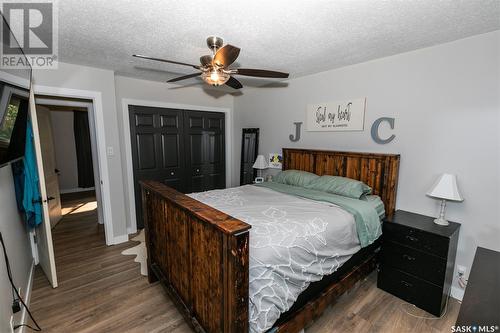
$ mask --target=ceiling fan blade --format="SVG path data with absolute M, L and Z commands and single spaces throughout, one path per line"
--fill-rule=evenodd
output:
M 192 74 L 191 74 L 175 78 L 171 79 L 167 81 L 168 83 L 175 82 L 182 80 L 187 79 L 201 75 L 201 73 L 194 73 Z
M 240 52 L 240 49 L 236 47 L 229 44 L 227 44 L 218 50 L 215 55 L 213 61 L 214 64 L 220 67 L 225 68 L 226 68 L 234 62 L 237 58 Z
M 191 64 L 180 62 L 163 59 L 157 58 L 141 55 L 134 54 L 133 56 L 139 58 L 140 58 L 157 61 L 169 63 L 186 66 L 192 67 L 196 69 L 199 69 L 199 67 L 200 66 Z
M 253 69 L 237 68 L 233 70 L 237 71 L 233 74 L 248 76 L 260 77 L 273 78 L 287 78 L 289 77 L 289 73 L 274 71 L 258 69 Z
M 236 79 L 234 77 L 230 77 L 228 81 L 225 84 L 235 89 L 239 89 L 243 87 L 241 83 Z
M 212 64 L 212 56 L 210 55 L 205 55 L 201 57 L 200 58 L 200 62 L 203 67 L 208 66 Z

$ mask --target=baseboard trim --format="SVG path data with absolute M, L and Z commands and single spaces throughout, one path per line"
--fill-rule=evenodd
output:
M 125 235 L 117 236 L 113 238 L 113 245 L 114 245 L 126 242 L 129 240 L 128 234 Z
M 451 297 L 452 297 L 460 301 L 462 301 L 462 300 L 464 296 L 465 290 L 454 286 L 452 286 L 451 291 Z
M 62 194 L 72 193 L 81 192 L 90 191 L 95 190 L 95 187 L 90 187 L 88 188 L 81 188 L 65 189 L 61 189 L 60 192 Z
M 31 266 L 29 278 L 28 277 L 28 282 L 25 289 L 25 294 L 23 300 L 28 307 L 29 307 L 33 285 L 35 270 L 35 260 L 33 260 Z M 22 311 L 21 320 L 21 324 L 26 324 L 28 317 L 27 319 L 28 314 L 26 308 L 23 307 Z M 19 331 L 19 333 L 24 333 L 25 331 L 25 326 L 22 326 Z

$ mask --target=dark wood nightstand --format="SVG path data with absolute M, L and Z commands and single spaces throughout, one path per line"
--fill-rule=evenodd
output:
M 382 246 L 380 253 L 380 263 L 377 286 L 382 289 L 436 316 L 440 316 L 444 308 L 451 289 L 460 224 L 451 222 L 449 226 L 440 226 L 433 223 L 434 218 L 404 211 L 398 209 L 393 217 L 384 219 L 383 224 Z

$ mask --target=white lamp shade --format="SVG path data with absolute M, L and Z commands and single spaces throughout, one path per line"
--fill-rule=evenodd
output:
M 460 193 L 458 189 L 456 176 L 452 174 L 448 174 L 444 173 L 439 178 L 427 194 L 427 195 L 435 198 L 448 200 L 453 201 L 462 201 L 464 200 Z
M 262 155 L 258 155 L 258 156 L 254 164 L 253 163 L 253 168 L 258 169 L 264 169 L 268 168 L 268 166 L 265 157 Z

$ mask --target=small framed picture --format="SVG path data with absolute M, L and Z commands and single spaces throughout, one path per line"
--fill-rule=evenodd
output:
M 282 169 L 282 162 L 283 158 L 281 153 L 270 153 L 269 156 L 269 168 L 280 169 Z

